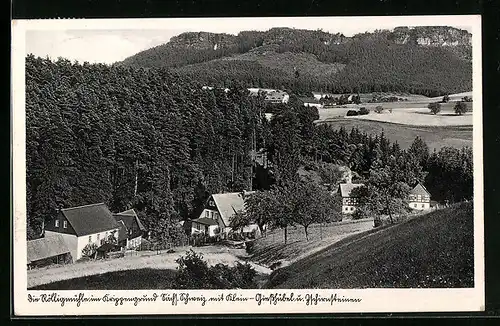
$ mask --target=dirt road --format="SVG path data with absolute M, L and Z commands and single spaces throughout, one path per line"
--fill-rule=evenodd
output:
M 138 256 L 128 256 L 121 258 L 105 260 L 90 261 L 61 266 L 30 270 L 28 271 L 27 288 L 63 280 L 110 272 L 122 270 L 127 270 L 144 268 L 161 269 L 176 269 L 178 265 L 175 260 L 191 249 L 198 253 L 202 254 L 204 259 L 211 265 L 215 265 L 220 263 L 232 265 L 239 261 L 243 261 L 246 256 L 245 249 L 235 249 L 219 246 L 209 246 L 205 247 L 184 247 L 176 248 L 174 253 L 141 252 Z M 269 268 L 250 262 L 249 262 L 260 274 L 270 274 L 271 270 Z

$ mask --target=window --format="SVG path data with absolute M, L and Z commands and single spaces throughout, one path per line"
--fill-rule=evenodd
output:
M 345 211 L 348 211 L 348 207 L 345 207 Z
M 424 208 L 424 204 L 423 205 L 422 203 L 421 208 Z
M 354 207 L 350 207 L 350 210 L 353 211 L 354 209 Z
M 414 208 L 417 208 L 417 204 L 414 204 Z
M 67 221 L 63 221 L 63 228 L 65 228 L 66 230 L 67 226 Z
M 59 227 L 59 220 L 55 220 L 55 227 Z
M 214 216 L 214 212 L 211 212 L 211 217 L 213 220 Z
M 92 236 L 89 236 L 89 243 L 93 242 L 92 241 Z
M 97 234 L 97 242 L 99 242 L 100 238 L 100 234 Z
M 206 211 L 205 213 L 205 217 L 208 218 L 209 216 L 209 211 Z

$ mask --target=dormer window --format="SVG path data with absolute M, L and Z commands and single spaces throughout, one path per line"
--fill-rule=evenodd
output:
M 63 228 L 65 228 L 66 230 L 67 226 L 67 221 L 63 221 Z
M 59 227 L 59 220 L 55 220 L 55 227 Z

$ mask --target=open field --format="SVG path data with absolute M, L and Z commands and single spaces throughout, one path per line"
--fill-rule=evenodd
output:
M 306 241 L 303 227 L 288 227 L 288 243 L 284 245 L 284 234 L 283 230 L 276 230 L 259 239 L 255 240 L 251 251 L 251 260 L 259 264 L 269 266 L 279 261 L 283 267 L 284 266 L 320 250 L 348 236 L 368 230 L 373 229 L 373 219 L 363 219 L 365 220 L 340 222 L 326 224 L 322 226 L 318 224 L 309 226 L 309 240 Z
M 445 126 L 437 127 L 413 126 L 366 120 L 360 119 L 340 118 L 325 122 L 336 128 L 345 127 L 348 131 L 355 126 L 362 131 L 372 135 L 379 134 L 383 131 L 386 137 L 393 142 L 398 142 L 401 147 L 405 149 L 409 147 L 416 137 L 419 136 L 425 141 L 431 150 L 435 149 L 439 149 L 445 146 L 457 147 L 472 146 L 472 126 Z
M 455 115 L 453 112 L 443 111 L 435 115 L 430 113 L 428 109 L 424 108 L 414 108 L 412 109 L 403 109 L 395 110 L 391 113 L 387 112 L 380 113 L 372 112 L 366 115 L 347 117 L 350 119 L 358 119 L 374 121 L 386 122 L 416 126 L 472 126 L 472 113 L 468 113 L 463 115 Z
M 425 214 L 405 222 L 384 228 L 369 234 L 363 233 L 349 237 L 305 258 L 272 273 L 266 287 L 275 288 L 381 288 L 437 288 L 474 287 L 474 273 L 473 204 L 469 202 Z
M 346 117 L 348 110 L 359 110 L 359 108 L 364 107 L 370 110 L 370 114 L 361 116 L 354 116 L 348 118 L 350 119 L 362 119 L 396 123 L 409 125 L 428 126 L 443 126 L 466 125 L 472 125 L 472 113 L 470 112 L 461 116 L 454 115 L 454 102 L 442 103 L 440 113 L 436 115 L 431 114 L 427 106 L 429 102 L 393 102 L 391 103 L 364 103 L 357 105 L 353 104 L 335 107 L 318 109 L 319 117 L 318 121 L 322 121 L 334 119 L 341 117 Z M 376 106 L 381 106 L 385 109 L 384 113 L 380 114 L 375 113 L 374 110 Z M 471 112 L 472 109 L 472 102 L 465 103 Z M 392 113 L 387 112 L 388 109 L 392 109 Z
M 27 287 L 30 288 L 41 285 L 67 280 L 75 279 L 77 283 L 67 282 L 71 285 L 71 289 L 81 289 L 76 287 L 91 276 L 95 276 L 100 274 L 113 273 L 102 277 L 106 278 L 110 275 L 121 275 L 117 272 L 132 270 L 162 270 L 166 269 L 175 270 L 178 266 L 175 260 L 186 253 L 189 249 L 193 249 L 195 252 L 203 254 L 204 259 L 211 265 L 215 265 L 220 263 L 232 265 L 237 261 L 244 261 L 247 255 L 244 249 L 234 249 L 221 246 L 208 246 L 204 247 L 186 247 L 176 248 L 176 253 L 164 253 L 157 255 L 156 252 L 150 252 L 150 255 L 145 254 L 114 259 L 91 261 L 60 266 L 37 269 L 27 271 L 28 275 L 27 280 Z M 268 268 L 251 263 L 258 273 L 267 274 L 271 272 Z M 99 277 L 93 277 L 88 280 L 95 280 L 99 283 Z M 79 281 L 80 277 L 83 281 Z M 135 279 L 131 278 L 131 282 Z

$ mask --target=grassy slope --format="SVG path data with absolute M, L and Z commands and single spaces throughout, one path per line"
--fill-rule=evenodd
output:
M 275 262 L 284 260 L 287 262 L 291 262 L 301 257 L 306 256 L 346 237 L 353 234 L 373 229 L 373 220 L 364 220 L 351 223 L 340 222 L 327 224 L 321 227 L 317 224 L 314 224 L 309 227 L 309 240 L 305 239 L 304 231 L 303 227 L 298 226 L 297 228 L 291 227 L 288 230 L 288 243 L 284 245 L 284 234 L 281 229 L 273 231 L 268 234 L 264 237 L 258 239 L 253 242 L 251 260 L 259 264 L 269 266 Z
M 447 209 L 430 213 L 401 224 L 393 226 L 367 236 L 356 239 L 348 243 L 346 239 L 289 266 L 273 272 L 267 287 L 276 288 L 366 288 L 389 287 L 414 288 L 419 287 L 473 287 L 473 214 L 472 203 L 465 203 Z

